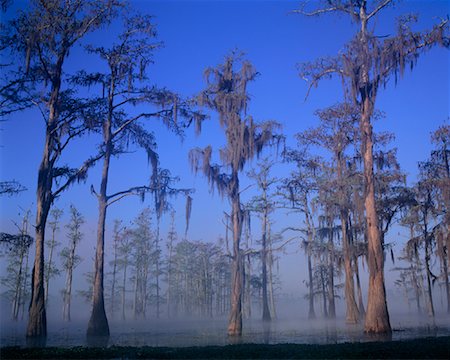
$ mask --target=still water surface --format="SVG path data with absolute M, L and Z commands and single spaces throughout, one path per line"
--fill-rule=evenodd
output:
M 48 327 L 49 331 L 46 345 L 61 347 L 86 346 L 110 346 L 114 345 L 123 346 L 175 346 L 180 347 L 189 346 L 224 345 L 236 343 L 252 343 L 269 344 L 286 343 L 309 344 L 331 344 L 336 343 L 387 340 L 400 340 L 433 336 L 450 336 L 450 319 L 446 316 L 436 319 L 434 323 L 427 318 L 413 318 L 405 316 L 391 319 L 393 330 L 392 337 L 377 337 L 364 335 L 362 325 L 349 326 L 345 324 L 344 319 L 338 319 L 334 321 L 310 321 L 301 318 L 294 320 L 275 320 L 270 325 L 258 320 L 248 320 L 244 322 L 243 336 L 239 339 L 231 338 L 226 335 L 226 319 L 220 320 L 160 320 L 152 319 L 123 323 L 114 320 L 110 321 L 111 335 L 108 340 L 102 339 L 87 340 L 85 334 L 87 321 L 74 321 L 69 324 L 50 322 Z M 25 322 L 15 323 L 1 321 L 1 346 L 27 346 L 25 335 Z

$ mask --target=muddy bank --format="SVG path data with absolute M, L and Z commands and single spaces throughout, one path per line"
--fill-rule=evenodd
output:
M 273 345 L 253 344 L 247 344 L 220 346 L 190 347 L 173 348 L 169 347 L 121 347 L 117 346 L 105 347 L 83 347 L 61 348 L 56 347 L 38 348 L 4 347 L 0 349 L 0 359 L 227 359 L 243 359 L 247 358 L 270 359 L 334 359 L 338 358 L 353 359 L 394 359 L 409 359 L 413 358 L 434 359 L 450 359 L 450 336 L 433 338 L 424 338 L 402 341 L 372 342 L 350 343 L 323 345 L 291 344 L 277 344 Z

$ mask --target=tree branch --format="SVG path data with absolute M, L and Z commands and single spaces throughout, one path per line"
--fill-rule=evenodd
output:
M 92 157 L 84 162 L 82 166 L 73 175 L 69 176 L 65 183 L 61 186 L 56 191 L 51 194 L 51 197 L 54 199 L 69 186 L 75 181 L 79 181 L 85 177 L 89 168 L 91 167 L 99 160 L 105 155 L 101 152 L 94 157 Z
M 368 15 L 366 19 L 368 20 L 376 14 L 382 9 L 390 3 L 393 1 L 391 0 L 386 0 L 382 3 Z

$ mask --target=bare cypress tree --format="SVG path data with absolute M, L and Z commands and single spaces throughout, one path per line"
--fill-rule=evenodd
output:
M 240 336 L 242 332 L 242 296 L 243 274 L 243 258 L 240 246 L 241 240 L 243 220 L 243 212 L 240 200 L 239 173 L 244 169 L 244 165 L 275 139 L 275 131 L 279 125 L 273 122 L 255 123 L 252 117 L 247 115 L 249 96 L 247 89 L 248 84 L 256 78 L 257 73 L 250 63 L 233 53 L 225 58 L 225 62 L 215 68 L 208 68 L 205 72 L 207 87 L 199 97 L 199 104 L 219 113 L 219 122 L 225 133 L 227 143 L 220 151 L 221 165 L 212 164 L 212 147 L 208 146 L 204 149 L 195 149 L 190 152 L 190 159 L 194 172 L 202 171 L 210 183 L 212 190 L 216 188 L 221 196 L 227 195 L 232 207 L 231 218 L 233 238 L 231 308 L 228 326 L 228 334 Z M 222 168 L 230 169 L 229 173 L 222 172 Z
M 47 240 L 46 244 L 49 249 L 49 255 L 47 263 L 46 270 L 44 274 L 45 278 L 45 302 L 46 306 L 48 305 L 49 283 L 51 278 L 58 276 L 60 272 L 57 267 L 53 263 L 53 255 L 55 248 L 61 243 L 56 240 L 56 232 L 59 231 L 59 222 L 63 212 L 61 209 L 55 208 L 50 211 L 51 220 L 48 223 L 50 227 L 51 233 L 51 239 Z
M 270 176 L 270 170 L 275 162 L 266 158 L 258 164 L 258 170 L 252 170 L 248 175 L 256 181 L 258 188 L 261 192 L 260 196 L 254 197 L 251 201 L 251 205 L 252 211 L 260 213 L 262 230 L 261 231 L 261 248 L 260 253 L 262 269 L 261 277 L 262 293 L 262 307 L 263 311 L 262 318 L 265 321 L 270 321 L 272 318 L 269 308 L 268 287 L 268 267 L 269 249 L 271 242 L 269 228 L 270 230 L 270 215 L 275 211 L 275 201 L 273 196 L 270 192 L 271 188 L 278 180 Z
M 71 204 L 70 209 L 70 222 L 66 226 L 68 231 L 67 236 L 69 240 L 69 246 L 63 249 L 60 254 L 62 261 L 63 268 L 66 270 L 66 285 L 62 292 L 63 296 L 63 321 L 71 321 L 71 314 L 70 310 L 71 306 L 73 271 L 80 263 L 82 259 L 76 252 L 77 247 L 83 236 L 81 231 L 81 227 L 85 222 L 83 217 L 75 207 Z
M 173 300 L 173 268 L 174 270 L 173 255 L 174 247 L 178 236 L 175 227 L 175 211 L 172 210 L 171 215 L 171 219 L 169 231 L 167 235 L 167 273 L 166 271 L 167 277 L 167 294 L 166 298 L 167 304 L 167 315 L 169 318 L 172 316 Z
M 112 271 L 110 303 L 110 313 L 113 318 L 116 310 L 115 304 L 116 306 L 117 285 L 116 287 L 117 282 L 118 266 L 119 259 L 118 257 L 119 253 L 119 248 L 121 241 L 122 236 L 125 229 L 122 225 L 122 223 L 119 219 L 114 220 L 113 233 L 113 259 L 110 263 L 110 266 L 112 266 Z
M 341 77 L 345 86 L 345 92 L 360 110 L 360 124 L 361 152 L 364 163 L 365 203 L 365 211 L 368 241 L 368 255 L 369 277 L 368 303 L 365 322 L 365 331 L 371 333 L 390 333 L 391 329 L 387 307 L 384 280 L 384 258 L 376 208 L 373 166 L 373 148 L 372 119 L 379 87 L 388 83 L 392 76 L 402 75 L 406 64 L 413 67 L 420 55 L 435 45 L 449 46 L 448 32 L 448 20 L 444 20 L 430 31 L 422 32 L 413 32 L 410 27 L 411 17 L 402 17 L 395 36 L 383 37 L 375 36 L 369 25 L 385 7 L 393 3 L 393 0 L 381 0 L 369 5 L 366 0 L 328 0 L 323 2 L 324 6 L 312 11 L 307 11 L 303 8 L 295 12 L 310 16 L 314 16 L 326 13 L 339 13 L 350 16 L 351 20 L 357 23 L 360 29 L 353 39 L 346 47 L 344 52 L 335 58 L 320 59 L 316 62 L 305 64 L 302 70 L 302 76 L 310 82 L 310 87 L 315 86 L 323 79 L 336 75 Z
M 45 121 L 45 137 L 43 153 L 38 173 L 36 210 L 36 246 L 32 284 L 32 295 L 26 337 L 44 339 L 47 334 L 44 282 L 44 244 L 47 218 L 53 200 L 74 182 L 84 178 L 87 170 L 98 158 L 89 158 L 79 169 L 71 169 L 67 167 L 58 167 L 58 162 L 63 152 L 71 141 L 82 134 L 89 126 L 84 122 L 77 121 L 85 117 L 88 107 L 80 101 L 72 96 L 73 91 L 65 89 L 65 76 L 64 65 L 70 51 L 77 42 L 87 34 L 108 22 L 119 4 L 118 0 L 87 0 L 64 1 L 60 0 L 42 1 L 33 0 L 29 9 L 19 14 L 17 18 L 8 24 L 8 31 L 2 38 L 2 48 L 9 48 L 12 53 L 21 55 L 25 61 L 25 66 L 19 66 L 16 72 L 11 72 L 8 82 L 9 88 L 1 93 L 8 99 L 8 106 L 19 110 L 37 103 Z

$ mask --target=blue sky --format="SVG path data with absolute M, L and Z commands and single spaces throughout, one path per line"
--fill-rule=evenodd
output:
M 164 47 L 155 53 L 155 64 L 148 68 L 149 81 L 173 90 L 184 96 L 192 96 L 204 87 L 203 72 L 206 67 L 218 65 L 229 51 L 236 48 L 243 51 L 261 74 L 249 88 L 252 98 L 249 111 L 256 120 L 276 120 L 280 122 L 290 145 L 294 145 L 293 134 L 319 124 L 313 114 L 315 110 L 331 105 L 341 100 L 342 86 L 338 80 L 325 81 L 305 100 L 307 85 L 298 75 L 298 64 L 324 56 L 331 56 L 339 52 L 357 29 L 346 17 L 330 15 L 312 19 L 289 13 L 299 5 L 297 1 L 146 1 L 131 1 L 136 10 L 154 15 L 159 39 L 164 42 Z M 392 81 L 378 96 L 377 108 L 386 113 L 386 118 L 375 125 L 376 130 L 387 130 L 395 133 L 399 162 L 414 182 L 418 160 L 425 160 L 430 151 L 429 134 L 449 117 L 449 56 L 447 51 L 436 48 L 420 58 L 413 72 L 406 71 L 403 79 L 395 86 Z M 228 211 L 229 205 L 217 195 L 210 196 L 206 182 L 201 175 L 195 176 L 191 173 L 188 161 L 189 148 L 211 144 L 216 149 L 223 144 L 224 138 L 214 116 L 205 123 L 200 137 L 195 137 L 192 129 L 187 130 L 183 143 L 155 122 L 148 127 L 156 132 L 162 167 L 170 169 L 172 174 L 180 177 L 179 187 L 196 187 L 189 237 L 195 240 L 215 241 L 223 231 L 221 221 L 223 210 Z M 37 171 L 43 148 L 44 129 L 43 122 L 36 111 L 27 111 L 10 117 L 1 124 L 1 180 L 16 179 L 29 189 L 18 196 L 1 198 L 1 214 L 0 231 L 13 231 L 11 219 L 16 220 L 21 208 L 34 210 Z M 375 24 L 379 35 L 388 35 L 394 30 L 394 18 L 409 11 L 420 15 L 417 29 L 428 28 L 449 13 L 449 1 L 403 1 L 384 11 Z M 91 184 L 97 187 L 100 181 L 100 172 L 98 167 L 92 170 L 86 183 L 74 186 L 57 200 L 56 206 L 66 208 L 72 203 L 84 214 L 88 221 L 86 237 L 93 248 L 97 215 L 96 200 L 88 191 Z M 111 162 L 110 192 L 132 185 L 144 184 L 148 181 L 149 171 L 145 154 L 137 150 Z M 108 225 L 115 218 L 122 218 L 127 222 L 133 219 L 142 207 L 151 205 L 148 199 L 143 205 L 137 199 L 129 198 L 109 208 Z M 77 141 L 65 156 L 65 161 L 76 166 L 88 156 L 100 139 L 94 135 Z M 83 55 L 81 44 L 67 61 L 67 72 L 100 65 L 96 59 Z M 184 228 L 184 200 L 180 199 L 173 202 L 177 215 L 177 226 L 180 234 Z M 107 42 L 118 29 L 114 27 L 107 31 L 100 31 L 86 39 L 95 42 Z M 278 217 L 277 229 L 281 229 L 287 221 L 296 221 L 296 217 Z M 15 1 L 6 19 L 19 7 L 23 7 L 26 1 Z M 277 166 L 275 175 L 284 176 L 290 169 Z M 244 197 L 253 195 L 251 188 Z

